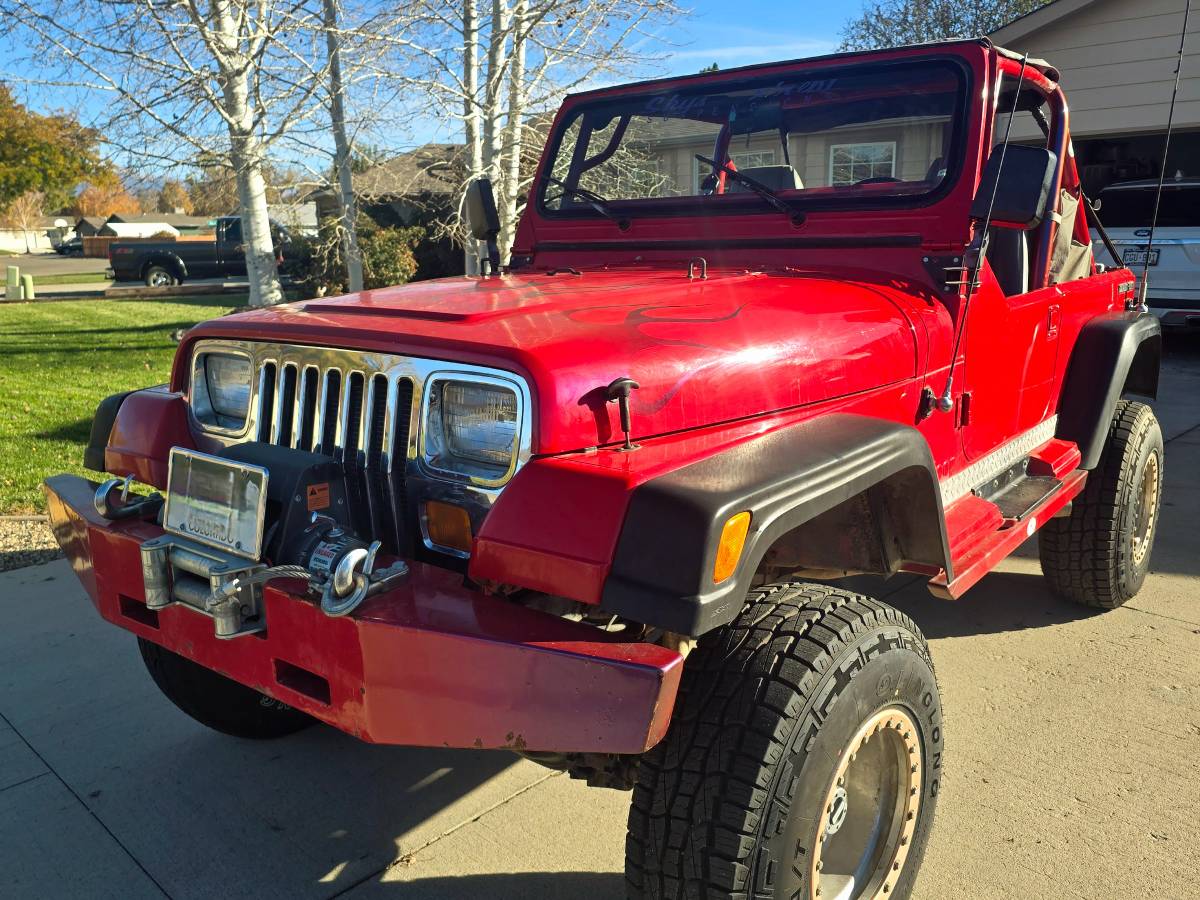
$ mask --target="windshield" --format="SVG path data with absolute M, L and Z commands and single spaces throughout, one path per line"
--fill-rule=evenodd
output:
M 772 211 L 769 201 L 728 170 L 738 171 L 798 208 L 835 208 L 911 201 L 934 193 L 951 177 L 957 160 L 956 125 L 964 96 L 962 71 L 951 63 L 925 61 L 884 66 L 865 64 L 739 81 L 703 82 L 668 91 L 636 93 L 579 106 L 552 137 L 552 158 L 538 190 L 542 211 L 550 216 L 593 217 L 603 214 L 578 192 L 584 191 L 619 210 L 622 216 Z

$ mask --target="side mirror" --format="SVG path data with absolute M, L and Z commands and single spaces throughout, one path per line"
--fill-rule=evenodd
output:
M 499 273 L 499 253 L 497 239 L 501 227 L 490 179 L 483 177 L 474 180 L 468 184 L 465 196 L 465 213 L 470 233 L 475 240 L 487 241 L 488 259 L 492 273 Z
M 994 190 L 995 200 L 991 213 L 991 224 L 1000 227 L 1028 230 L 1037 227 L 1041 222 L 1048 208 L 1057 164 L 1057 155 L 1048 149 L 1018 145 L 1009 145 L 1003 155 L 1003 169 L 1000 164 L 1002 155 L 999 147 L 995 147 L 984 168 L 979 187 L 970 210 L 971 218 L 981 221 L 986 221 Z

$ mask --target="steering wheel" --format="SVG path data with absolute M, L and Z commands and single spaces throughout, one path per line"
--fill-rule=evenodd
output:
M 858 186 L 871 184 L 892 183 L 902 183 L 903 179 L 890 176 L 877 176 L 868 178 L 855 182 L 853 186 Z

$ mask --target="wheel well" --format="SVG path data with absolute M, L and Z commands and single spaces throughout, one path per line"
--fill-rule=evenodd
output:
M 799 573 L 811 577 L 837 577 L 849 574 L 891 574 L 903 568 L 936 574 L 937 567 L 929 562 L 942 556 L 942 510 L 937 486 L 923 467 L 911 467 L 894 473 L 830 509 L 798 525 L 775 538 L 762 556 L 756 573 L 772 580 L 785 572 Z
M 1122 395 L 1134 394 L 1157 399 L 1162 345 L 1162 337 L 1160 333 L 1144 339 L 1139 345 L 1122 388 Z
M 184 276 L 181 267 L 177 261 L 166 257 L 152 257 L 145 262 L 141 269 L 141 278 L 145 277 L 150 268 L 157 266 L 163 268 L 172 274 L 177 280 L 181 280 Z

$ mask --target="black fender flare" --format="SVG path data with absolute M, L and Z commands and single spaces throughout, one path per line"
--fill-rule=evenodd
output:
M 159 265 L 172 271 L 177 280 L 181 282 L 188 276 L 186 265 L 180 256 L 168 252 L 160 251 L 148 255 L 143 261 L 139 273 L 140 277 L 144 278 L 147 270 L 150 266 Z
M 91 424 L 89 441 L 84 450 L 83 463 L 85 468 L 99 472 L 105 472 L 105 451 L 120 408 L 125 399 L 133 392 L 128 391 L 107 396 L 99 403 Z
M 895 549 L 906 564 L 933 574 L 951 565 L 938 477 L 929 445 L 917 429 L 903 424 L 854 414 L 834 413 L 774 431 L 647 481 L 633 490 L 599 606 L 640 623 L 694 636 L 731 621 L 738 613 L 762 558 L 780 537 L 878 486 L 887 486 L 899 499 L 891 515 L 903 517 L 904 545 Z M 749 532 L 735 574 L 717 585 L 712 581 L 716 552 L 725 521 L 743 510 L 751 513 Z
M 1091 470 L 1098 465 L 1116 405 L 1123 394 L 1132 393 L 1156 399 L 1162 348 L 1162 333 L 1159 319 L 1152 313 L 1134 311 L 1099 316 L 1086 323 L 1081 330 L 1071 353 L 1059 401 L 1056 437 L 1077 443 L 1082 455 L 1081 468 Z

